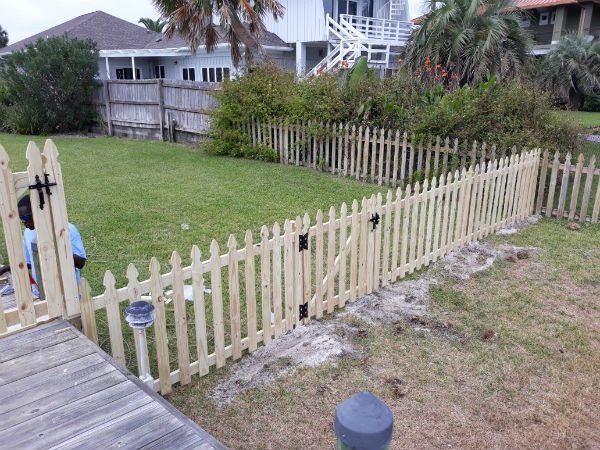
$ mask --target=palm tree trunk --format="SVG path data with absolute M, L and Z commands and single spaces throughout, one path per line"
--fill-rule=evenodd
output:
M 571 90 L 567 107 L 568 109 L 576 111 L 581 109 L 583 105 L 584 101 L 584 95 L 580 92 L 576 90 L 572 89 Z
M 244 44 L 249 52 L 250 50 L 251 55 L 246 54 L 246 60 L 251 61 L 253 55 L 259 55 L 263 60 L 270 61 L 270 59 L 264 51 L 257 38 L 254 37 L 239 19 L 236 14 L 231 14 L 230 19 L 230 24 L 234 32 Z

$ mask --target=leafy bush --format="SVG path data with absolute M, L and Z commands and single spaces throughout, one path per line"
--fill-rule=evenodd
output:
M 583 111 L 592 112 L 600 112 L 600 94 L 596 93 L 595 93 L 585 97 L 584 103 L 582 109 Z
M 71 131 L 81 129 L 93 119 L 94 111 L 91 100 L 95 83 L 94 78 L 98 70 L 98 53 L 95 42 L 88 40 L 70 39 L 66 37 L 53 37 L 46 40 L 39 39 L 33 44 L 27 45 L 25 49 L 6 56 L 0 61 L 0 91 L 4 92 L 0 97 L 4 112 L 0 113 L 1 127 L 10 131 L 29 134 Z
M 552 98 L 527 81 L 515 80 L 498 83 L 494 77 L 478 86 L 458 86 L 456 80 L 428 83 L 404 70 L 389 78 L 379 79 L 368 70 L 358 71 L 344 70 L 337 74 L 326 74 L 297 81 L 292 73 L 282 71 L 274 66 L 259 66 L 230 81 L 225 82 L 222 90 L 215 93 L 219 100 L 215 113 L 209 150 L 215 153 L 242 156 L 247 154 L 247 138 L 242 130 L 236 130 L 235 124 L 244 123 L 253 118 L 259 121 L 304 123 L 308 138 L 330 133 L 329 129 L 322 129 L 321 123 L 345 123 L 404 131 L 423 139 L 435 136 L 458 138 L 461 142 L 484 141 L 501 149 L 515 146 L 550 148 L 564 151 L 577 149 L 579 127 L 552 114 Z

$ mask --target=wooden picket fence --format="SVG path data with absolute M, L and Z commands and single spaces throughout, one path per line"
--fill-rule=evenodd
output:
M 497 153 L 496 146 L 488 147 L 485 142 L 481 143 L 475 142 L 462 144 L 463 149 L 459 152 L 459 141 L 438 137 L 424 141 L 397 130 L 390 130 L 337 123 L 321 123 L 316 126 L 310 122 L 290 124 L 285 122 L 275 124 L 252 120 L 246 123 L 240 122 L 236 126 L 247 133 L 249 144 L 255 147 L 261 145 L 270 147 L 276 152 L 279 162 L 286 165 L 296 165 L 319 169 L 341 176 L 352 176 L 356 179 L 393 187 L 410 184 L 419 179 L 429 179 L 434 175 L 438 177 L 458 168 L 483 164 L 498 157 L 504 158 L 507 154 L 505 148 Z M 513 147 L 510 154 L 516 153 L 517 149 Z
M 540 152 L 534 150 L 488 162 L 485 168 L 477 166 L 427 180 L 392 191 L 351 203 L 350 212 L 344 203 L 338 213 L 333 206 L 325 213 L 318 211 L 314 223 L 308 215 L 285 221 L 282 229 L 277 222 L 270 229 L 263 225 L 258 243 L 250 230 L 246 232 L 244 246 L 239 246 L 233 234 L 229 239 L 226 252 L 222 253 L 217 242 L 212 240 L 209 259 L 203 260 L 197 245 L 191 250 L 191 266 L 182 267 L 180 254 L 172 253 L 170 270 L 163 274 L 157 259 L 151 258 L 149 279 L 138 282 L 138 271 L 132 263 L 127 270 L 128 285 L 116 288 L 114 275 L 107 270 L 104 280 L 105 291 L 93 297 L 84 278 L 80 284 L 82 319 L 86 336 L 98 343 L 97 311 L 105 308 L 112 355 L 124 364 L 125 356 L 122 303 L 148 298 L 155 307 L 156 317 L 152 329 L 156 360 L 154 389 L 164 394 L 170 392 L 174 383 L 189 384 L 193 374 L 206 375 L 211 367 L 222 368 L 228 359 L 238 360 L 244 351 L 255 352 L 260 343 L 268 344 L 285 332 L 322 316 L 430 264 L 450 252 L 494 232 L 507 224 L 525 217 L 534 211 Z M 193 291 L 193 309 L 186 308 L 184 283 L 190 279 Z M 141 351 L 147 355 L 149 348 L 136 348 L 138 371 Z M 167 322 L 174 323 L 175 336 L 167 335 Z M 172 314 L 165 304 L 169 298 L 173 302 Z M 169 341 L 177 343 L 175 351 L 169 349 Z M 195 345 L 196 351 L 190 354 L 190 342 Z M 205 285 L 212 289 L 209 295 L 205 290 Z
M 67 318 L 79 314 L 79 301 L 71 245 L 61 166 L 58 160 L 58 151 L 52 140 L 47 139 L 42 154 L 34 142 L 30 141 L 26 153 L 29 163 L 27 172 L 12 172 L 10 168 L 10 159 L 4 148 L 0 144 L 0 212 L 15 295 L 15 300 L 7 303 L 3 297 L 0 306 L 0 336 L 20 331 L 59 316 Z M 42 198 L 37 188 L 31 189 L 31 208 L 36 227 L 36 233 L 39 256 L 38 282 L 46 296 L 40 301 L 34 303 L 23 243 L 23 235 L 17 202 L 20 197 L 38 182 L 45 186 L 40 189 Z M 50 183 L 47 188 L 44 183 Z
M 583 154 L 579 155 L 575 164 L 573 164 L 571 153 L 567 154 L 562 164 L 560 160 L 559 152 L 555 153 L 553 160 L 549 162 L 549 152 L 545 151 L 541 160 L 538 190 L 536 204 L 536 213 L 571 220 L 588 221 L 592 223 L 598 223 L 600 208 L 600 169 L 595 167 L 596 160 L 595 155 L 591 156 L 586 166 Z M 582 180 L 585 175 L 585 182 Z

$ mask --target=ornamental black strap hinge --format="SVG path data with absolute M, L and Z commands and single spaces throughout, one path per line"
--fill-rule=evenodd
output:
M 301 320 L 309 317 L 308 310 L 308 303 L 304 303 L 306 304 L 300 304 L 299 307 L 299 319 Z
M 309 240 L 308 238 L 309 234 L 308 232 L 305 234 L 299 234 L 299 252 L 301 252 L 304 250 L 308 250 L 309 246 Z
M 46 173 L 44 173 L 44 183 L 42 183 L 39 175 L 35 175 L 35 179 L 36 183 L 28 186 L 30 190 L 34 190 L 34 189 L 38 191 L 39 199 L 39 206 L 42 211 L 45 203 L 44 194 L 44 188 L 48 196 L 52 195 L 50 188 L 52 186 L 56 186 L 56 183 L 49 183 L 49 175 Z
M 369 222 L 372 222 L 373 226 L 373 230 L 375 230 L 377 225 L 379 224 L 380 218 L 379 214 L 377 213 L 376 213 L 372 215 L 371 219 L 369 219 Z

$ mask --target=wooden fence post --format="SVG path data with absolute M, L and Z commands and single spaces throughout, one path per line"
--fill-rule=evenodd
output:
M 113 136 L 112 116 L 111 111 L 110 92 L 109 81 L 104 79 L 103 83 L 103 87 L 106 109 L 106 119 L 108 127 L 108 132 L 109 136 Z
M 164 99 L 164 92 L 163 87 L 164 89 L 163 80 L 158 78 L 156 82 L 157 84 L 158 105 L 159 119 L 159 123 L 161 140 L 165 142 L 164 133 L 164 122 L 165 118 Z

